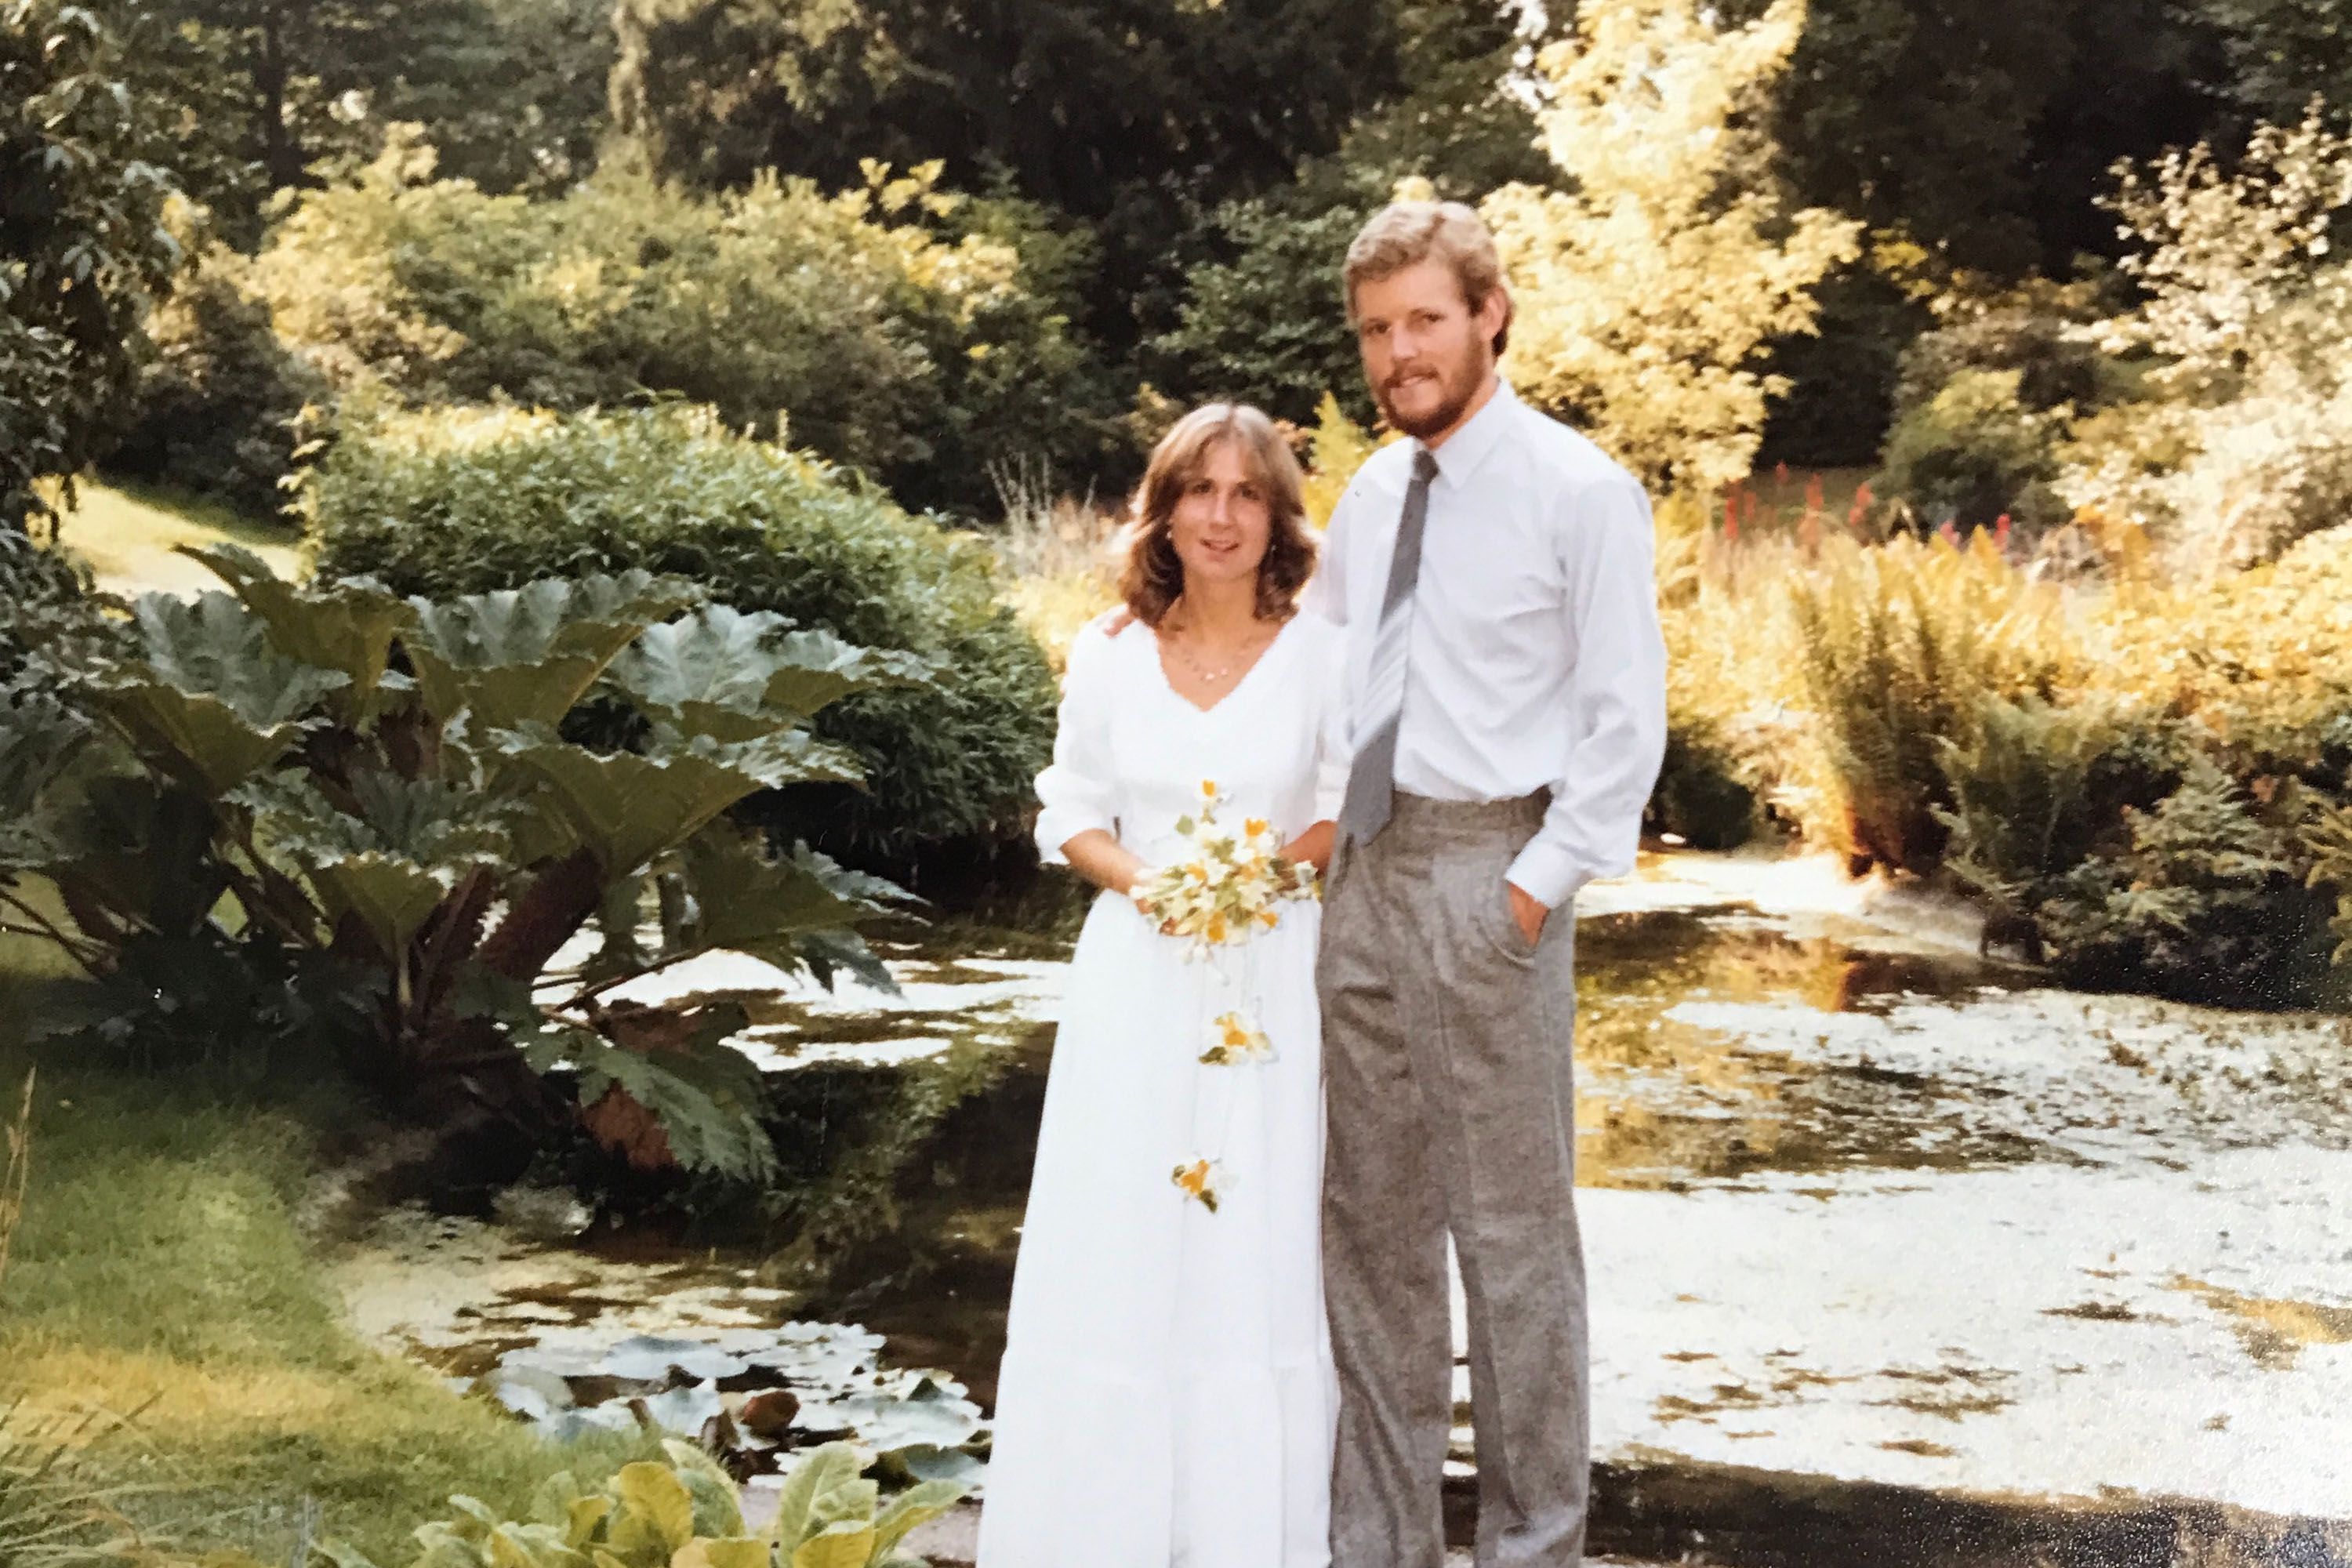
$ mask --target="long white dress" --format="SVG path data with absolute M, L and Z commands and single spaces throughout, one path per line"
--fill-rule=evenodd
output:
M 1067 977 L 1013 1293 L 979 1547 L 979 1568 L 1325 1568 L 1335 1392 L 1321 1287 L 1319 1205 L 1323 1140 L 1315 954 L 1322 910 L 1313 900 L 1283 903 L 1279 925 L 1212 961 L 1188 960 L 1181 941 L 1159 933 L 1126 898 L 1106 892 L 1091 907 Z M 1155 865 L 1178 851 L 1177 821 L 1197 808 L 1204 778 L 1226 796 L 1218 825 L 1267 817 L 1285 839 L 1337 813 L 1346 776 L 1340 635 L 1316 616 L 1299 615 L 1214 708 L 1200 710 L 1170 687 L 1150 629 L 1082 633 L 1070 655 L 1054 763 L 1039 779 L 1039 839 L 1049 861 L 1076 833 L 1099 826 Z M 1238 1010 L 1270 1038 L 1274 1059 L 1218 1068 L 1200 1063 L 1215 1017 Z M 1214 1213 L 1173 1184 L 1175 1166 L 1213 1157 L 1223 1170 Z

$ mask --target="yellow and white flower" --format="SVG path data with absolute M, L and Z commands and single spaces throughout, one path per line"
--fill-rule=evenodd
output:
M 1202 781 L 1199 814 L 1179 819 L 1175 831 L 1188 841 L 1188 852 L 1137 879 L 1135 903 L 1166 934 L 1189 941 L 1194 956 L 1239 942 L 1280 924 L 1278 904 L 1288 900 L 1319 897 L 1319 885 L 1313 867 L 1283 858 L 1275 826 L 1266 818 L 1246 818 L 1239 834 L 1219 827 L 1215 814 L 1223 802 L 1213 779 Z
M 1175 1185 L 1188 1196 L 1199 1202 L 1213 1214 L 1218 1210 L 1221 1189 L 1226 1179 L 1223 1165 L 1216 1161 L 1202 1159 L 1174 1167 L 1171 1177 Z
M 1212 1043 L 1198 1059 L 1204 1065 L 1227 1066 L 1273 1061 L 1275 1055 L 1270 1038 L 1262 1031 L 1253 1028 L 1238 1011 L 1223 1014 L 1212 1023 Z

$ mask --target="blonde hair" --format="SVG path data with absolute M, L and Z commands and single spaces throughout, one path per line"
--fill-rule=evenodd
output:
M 1213 447 L 1230 440 L 1265 496 L 1270 516 L 1268 543 L 1257 576 L 1257 614 L 1265 619 L 1286 620 L 1314 566 L 1318 547 L 1307 524 L 1303 500 L 1303 476 L 1291 447 L 1265 414 L 1245 404 L 1213 403 L 1192 410 L 1170 429 L 1155 447 L 1135 500 L 1119 584 L 1121 598 L 1138 619 L 1158 628 L 1183 588 L 1183 570 L 1172 542 L 1172 517 L 1184 490 L 1204 471 Z
M 1507 348 L 1513 312 L 1507 290 L 1504 290 L 1501 263 L 1492 234 L 1475 211 L 1463 203 L 1412 200 L 1394 202 L 1373 216 L 1358 233 L 1347 254 L 1342 276 L 1349 321 L 1357 320 L 1356 297 L 1360 283 L 1379 280 L 1426 260 L 1439 260 L 1454 274 L 1466 304 L 1475 313 L 1495 291 L 1503 290 L 1506 315 L 1491 343 L 1498 358 Z

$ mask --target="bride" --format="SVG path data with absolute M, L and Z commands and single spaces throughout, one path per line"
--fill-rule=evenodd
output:
M 1012 1299 L 979 1552 L 980 1568 L 1324 1568 L 1335 1393 L 1321 1290 L 1318 1209 L 1323 1146 L 1318 1016 L 1313 973 L 1321 908 L 1310 896 L 1270 903 L 1243 940 L 1200 947 L 1169 932 L 1170 902 L 1149 902 L 1157 868 L 1195 859 L 1199 837 L 1221 835 L 1320 869 L 1346 777 L 1340 636 L 1293 605 L 1315 562 L 1295 459 L 1265 416 L 1248 406 L 1213 404 L 1189 414 L 1157 447 L 1141 486 L 1120 591 L 1146 635 L 1087 628 L 1072 646 L 1053 765 L 1039 778 L 1041 848 L 1099 887 L 1068 974 Z

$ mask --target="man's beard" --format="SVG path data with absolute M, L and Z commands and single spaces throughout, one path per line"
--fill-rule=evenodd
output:
M 1437 405 L 1425 416 L 1408 418 L 1393 405 L 1387 387 L 1375 388 L 1375 400 L 1386 423 L 1405 436 L 1423 440 L 1445 433 L 1461 419 L 1477 395 L 1484 380 L 1475 354 L 1465 354 L 1458 363 L 1435 368 L 1443 396 Z

